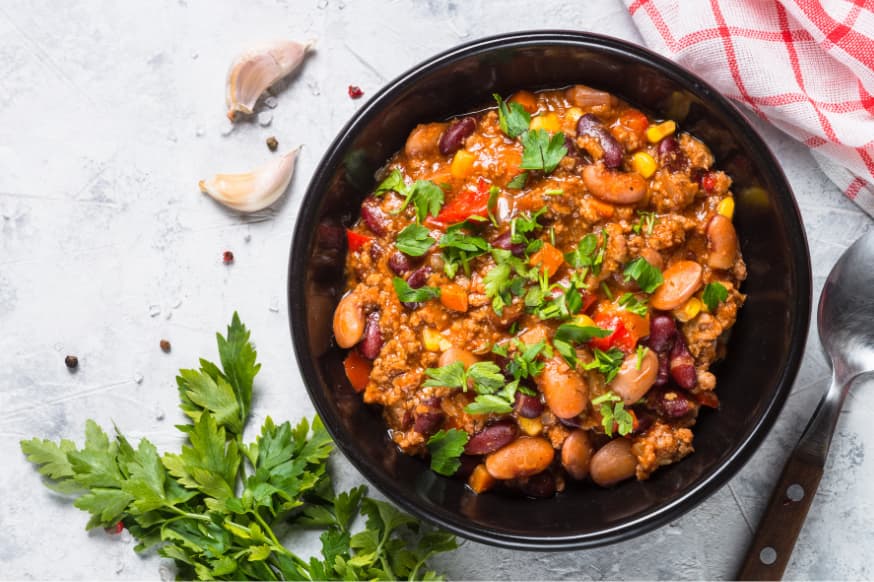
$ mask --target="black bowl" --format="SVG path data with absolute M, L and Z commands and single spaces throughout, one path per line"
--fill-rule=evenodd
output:
M 774 422 L 790 390 L 804 350 L 811 303 L 811 272 L 805 235 L 794 197 L 776 159 L 739 111 L 703 80 L 652 52 L 616 39 L 580 32 L 552 31 L 516 33 L 478 40 L 436 56 L 393 81 L 364 105 L 334 140 L 317 168 L 302 203 L 292 243 L 288 284 L 290 325 L 298 363 L 311 399 L 337 445 L 369 482 L 405 510 L 472 540 L 512 548 L 550 550 L 594 547 L 638 535 L 678 518 L 725 484 L 751 456 Z M 443 119 L 492 104 L 492 93 L 508 94 L 520 89 L 558 88 L 577 83 L 609 91 L 658 117 L 672 118 L 712 147 L 718 166 L 733 176 L 736 199 L 735 222 L 750 275 L 743 289 L 749 296 L 732 334 L 727 359 L 717 366 L 721 410 L 702 413 L 695 430 L 695 453 L 676 465 L 659 470 L 646 482 L 628 481 L 608 490 L 577 483 L 552 499 L 538 500 L 495 494 L 475 495 L 463 482 L 433 474 L 423 460 L 400 454 L 389 440 L 379 411 L 364 405 L 345 379 L 341 351 L 332 342 L 332 312 L 343 291 L 344 242 L 342 227 L 354 223 L 361 201 L 374 187 L 374 171 L 403 146 L 406 136 L 417 123 Z

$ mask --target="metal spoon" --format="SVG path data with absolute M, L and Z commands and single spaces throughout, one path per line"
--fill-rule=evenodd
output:
M 865 374 L 874 372 L 874 231 L 870 231 L 855 242 L 840 258 L 830 273 L 822 291 L 817 318 L 820 339 L 833 368 L 831 384 L 785 465 L 737 577 L 741 580 L 776 580 L 782 577 L 822 476 L 831 440 L 844 400 L 853 381 Z

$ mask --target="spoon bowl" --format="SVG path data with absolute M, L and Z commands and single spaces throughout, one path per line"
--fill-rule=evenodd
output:
M 855 242 L 839 259 L 828 276 L 821 294 L 817 320 L 820 339 L 833 370 L 831 383 L 786 464 L 759 525 L 737 578 L 741 580 L 774 580 L 782 577 L 822 476 L 835 426 L 850 386 L 860 376 L 874 372 L 874 264 L 874 229 Z

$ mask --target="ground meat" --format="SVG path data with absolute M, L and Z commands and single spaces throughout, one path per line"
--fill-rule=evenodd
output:
M 688 134 L 682 134 L 679 140 L 679 144 L 682 152 L 688 159 L 693 168 L 701 168 L 708 169 L 714 164 L 714 159 L 709 149 L 699 140 Z
M 686 226 L 687 222 L 685 218 L 679 215 L 669 214 L 657 218 L 650 235 L 646 237 L 646 245 L 656 250 L 666 250 L 683 244 L 686 239 Z
M 665 212 L 681 210 L 691 204 L 699 190 L 698 184 L 690 179 L 689 175 L 685 173 L 673 172 L 666 170 L 658 170 L 651 180 L 648 189 L 648 197 L 658 212 Z
M 638 459 L 636 474 L 637 480 L 646 480 L 650 474 L 661 466 L 677 462 L 694 451 L 692 444 L 693 434 L 689 428 L 676 428 L 658 421 L 642 435 L 634 439 L 632 446 L 632 452 Z

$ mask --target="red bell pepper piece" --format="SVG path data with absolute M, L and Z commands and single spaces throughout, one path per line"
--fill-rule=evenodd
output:
M 438 227 L 462 222 L 474 216 L 479 216 L 484 218 L 488 216 L 488 204 L 490 196 L 490 184 L 481 177 L 477 185 L 477 189 L 460 193 L 443 207 L 440 213 L 432 219 L 426 220 L 426 225 L 429 221 Z
M 595 348 L 605 351 L 615 347 L 628 354 L 635 349 L 636 340 L 625 325 L 620 317 L 603 314 L 597 314 L 593 319 L 597 326 L 603 329 L 612 329 L 614 333 L 603 338 L 592 338 L 589 343 Z
M 351 230 L 347 229 L 346 231 L 347 241 L 348 247 L 350 252 L 354 252 L 360 250 L 367 241 L 371 240 L 371 237 L 355 232 Z

